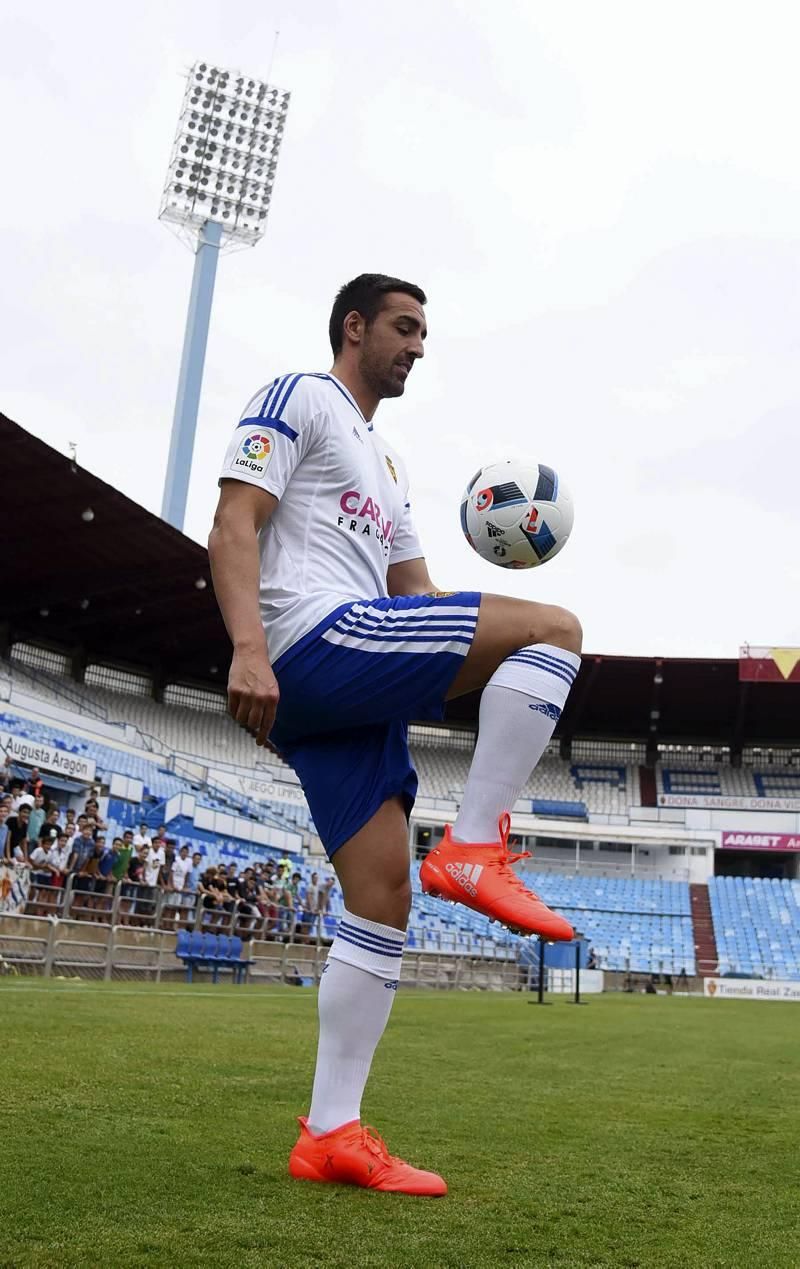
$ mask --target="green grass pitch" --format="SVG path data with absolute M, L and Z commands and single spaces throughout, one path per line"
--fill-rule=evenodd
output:
M 399 1155 L 444 1173 L 451 1189 L 447 1199 L 427 1200 L 291 1182 L 285 1165 L 295 1134 L 294 1115 L 307 1107 L 315 1045 L 315 993 L 300 989 L 15 980 L 0 983 L 0 1045 L 3 1097 L 0 1139 L 0 1266 L 327 1266 L 431 1266 L 686 1267 L 745 1269 L 800 1265 L 800 1010 L 790 1004 L 606 995 L 579 1009 L 558 997 L 550 1009 L 531 1006 L 525 996 L 401 992 L 367 1092 L 364 1111 Z

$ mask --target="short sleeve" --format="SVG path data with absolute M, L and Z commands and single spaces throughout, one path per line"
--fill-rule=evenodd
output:
M 398 524 L 397 531 L 393 539 L 388 562 L 390 566 L 404 561 L 423 557 L 423 551 L 414 526 L 409 502 L 405 502 L 403 514 Z
M 315 412 L 302 382 L 304 375 L 288 375 L 277 379 L 249 402 L 231 437 L 219 479 L 234 479 L 258 486 L 280 499 L 294 471 L 313 443 L 316 435 L 319 411 Z

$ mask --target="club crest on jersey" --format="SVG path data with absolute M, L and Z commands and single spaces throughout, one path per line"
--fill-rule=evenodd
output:
M 244 468 L 258 475 L 264 471 L 272 455 L 274 448 L 274 440 L 265 431 L 251 431 L 243 440 L 240 447 L 240 454 L 233 462 L 234 466 Z
M 397 483 L 397 474 L 396 469 L 392 460 L 389 455 L 385 455 L 386 463 L 391 476 L 396 485 Z

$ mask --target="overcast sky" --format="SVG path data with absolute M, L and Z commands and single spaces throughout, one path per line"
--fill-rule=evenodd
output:
M 400 400 L 383 404 L 375 423 L 407 459 L 417 523 L 436 584 L 499 591 L 568 605 L 582 617 L 589 652 L 735 656 L 739 644 L 800 644 L 800 385 L 800 167 L 798 156 L 800 8 L 793 2 L 505 0 L 279 0 L 141 0 L 104 3 L 3 0 L 0 12 L 0 88 L 3 126 L 1 409 L 64 453 L 75 440 L 80 463 L 153 511 L 159 511 L 193 257 L 156 218 L 189 65 L 199 58 L 263 78 L 280 27 L 271 80 L 293 94 L 267 233 L 257 248 L 221 258 L 190 490 L 186 532 L 205 542 L 216 497 L 216 478 L 231 429 L 253 391 L 280 372 L 330 368 L 326 319 L 337 286 L 360 271 L 386 271 L 418 282 L 429 293 L 427 350 Z M 577 514 L 571 542 L 551 564 L 525 574 L 501 571 L 475 557 L 460 534 L 457 503 L 466 480 L 483 462 L 514 455 L 554 465 L 573 490 Z

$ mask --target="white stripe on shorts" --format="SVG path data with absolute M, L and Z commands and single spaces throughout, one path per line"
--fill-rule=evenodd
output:
M 450 635 L 444 635 L 440 638 L 425 639 L 418 635 L 414 638 L 397 638 L 387 639 L 378 632 L 373 634 L 345 633 L 332 627 L 322 633 L 321 637 L 331 643 L 371 652 L 390 653 L 454 653 L 464 656 L 468 650 L 471 640 L 464 636 L 456 640 Z
M 341 617 L 354 616 L 363 616 L 383 621 L 394 622 L 442 620 L 471 618 L 474 622 L 480 609 L 476 606 L 432 606 L 416 609 L 392 609 L 388 610 L 355 602 Z
M 409 635 L 430 633 L 438 637 L 461 634 L 471 637 L 475 628 L 475 622 L 467 620 L 446 621 L 432 617 L 425 623 L 416 622 L 410 623 L 403 622 L 379 623 L 364 616 L 355 616 L 345 613 L 338 618 L 333 626 L 341 631 L 356 632 L 367 634 L 378 633 L 386 637 L 403 634 Z

